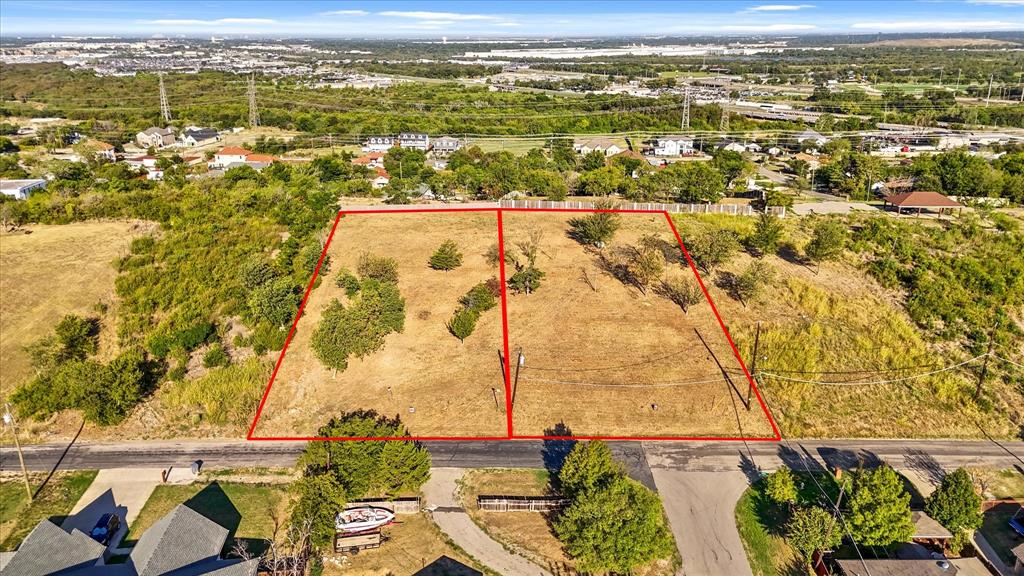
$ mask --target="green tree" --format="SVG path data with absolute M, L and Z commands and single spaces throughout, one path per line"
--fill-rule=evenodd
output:
M 732 288 L 733 295 L 743 303 L 753 300 L 760 294 L 764 286 L 771 281 L 774 274 L 772 269 L 766 263 L 759 261 L 753 261 L 744 271 L 734 277 Z
M 569 219 L 570 230 L 569 235 L 582 244 L 591 244 L 602 248 L 614 235 L 621 226 L 621 218 L 619 214 L 612 212 L 596 212 L 585 216 Z
M 577 442 L 566 457 L 559 472 L 558 479 L 560 492 L 569 499 L 574 499 L 583 494 L 608 483 L 617 476 L 622 474 L 622 467 L 613 461 L 609 447 L 603 441 L 595 440 L 586 442 Z
M 606 163 L 606 157 L 603 151 L 595 150 L 583 156 L 581 163 L 581 169 L 586 172 L 596 170 L 605 167 Z
M 325 551 L 331 550 L 336 532 L 336 515 L 342 511 L 346 501 L 345 492 L 333 474 L 319 474 L 301 478 L 292 485 L 292 489 L 297 495 L 297 499 L 291 510 L 291 529 L 300 532 L 308 528 L 312 547 Z
M 786 536 L 787 542 L 799 551 L 806 561 L 810 562 L 814 552 L 832 550 L 839 546 L 842 536 L 842 529 L 837 525 L 837 521 L 828 511 L 816 506 L 797 509 L 786 525 Z
M 291 321 L 300 300 L 294 286 L 289 278 L 277 278 L 259 286 L 251 291 L 248 300 L 248 304 L 253 317 L 258 321 L 266 321 L 275 326 L 285 326 Z
M 454 241 L 450 240 L 445 240 L 437 249 L 429 259 L 429 266 L 436 270 L 450 271 L 462 265 L 463 260 L 463 256 Z
M 474 330 L 480 313 L 474 309 L 464 308 L 455 312 L 451 320 L 447 323 L 447 327 L 450 333 L 461 341 L 464 341 Z
M 398 265 L 397 261 L 391 258 L 378 256 L 367 253 L 363 253 L 359 258 L 357 265 L 357 271 L 360 276 L 388 283 L 397 283 L 398 279 Z
M 347 309 L 335 299 L 328 305 L 312 335 L 311 346 L 318 358 L 325 366 L 339 370 L 345 370 L 349 356 L 363 357 L 381 348 L 387 335 L 393 332 L 400 332 L 404 329 L 405 303 L 395 284 L 368 279 L 362 282 L 358 297 Z
M 659 293 L 670 300 L 677 305 L 686 313 L 688 313 L 689 308 L 704 301 L 705 297 L 703 291 L 694 279 L 686 278 L 669 278 L 663 280 L 659 288 Z
M 848 232 L 844 224 L 836 220 L 828 219 L 817 223 L 814 228 L 811 239 L 804 249 L 808 258 L 817 263 L 836 259 L 842 254 L 848 236 Z
M 726 263 L 733 258 L 739 250 L 739 242 L 735 234 L 731 231 L 718 229 L 706 229 L 686 236 L 684 243 L 688 252 L 697 265 L 709 273 L 714 269 Z
M 847 525 L 853 539 L 860 545 L 886 547 L 901 544 L 909 541 L 914 533 L 914 527 L 911 519 L 910 498 L 896 472 L 889 466 L 881 466 L 871 470 L 866 470 L 856 473 L 853 480 L 853 487 L 848 502 L 850 512 L 847 518 Z
M 748 242 L 752 248 L 754 248 L 759 255 L 763 256 L 768 254 L 775 253 L 783 239 L 784 233 L 784 226 L 782 220 L 775 216 L 766 212 L 760 214 L 755 225 L 755 229 Z
M 674 551 L 673 541 L 666 526 L 660 501 L 656 495 L 648 489 L 621 475 L 617 475 L 608 484 L 587 492 L 585 496 L 575 499 L 556 521 L 554 527 L 568 554 L 576 560 L 581 571 L 594 573 L 603 572 L 630 573 L 633 569 L 657 559 L 670 556 Z
M 773 473 L 765 477 L 765 492 L 772 500 L 778 504 L 787 504 L 791 505 L 796 503 L 798 494 L 794 476 L 788 467 L 783 467 Z
M 260 256 L 254 255 L 245 261 L 240 268 L 239 273 L 243 286 L 247 289 L 252 290 L 263 285 L 276 277 L 276 273 L 273 268 L 267 260 Z
M 953 533 L 965 530 L 972 531 L 981 527 L 983 518 L 981 511 L 981 498 L 975 490 L 972 480 L 968 472 L 962 467 L 944 476 L 940 486 L 926 499 L 925 510 L 929 515 Z

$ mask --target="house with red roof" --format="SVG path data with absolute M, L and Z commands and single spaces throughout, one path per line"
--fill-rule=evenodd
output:
M 386 170 L 382 167 L 375 167 L 376 174 L 375 178 L 371 181 L 374 189 L 380 189 L 384 187 L 388 184 L 390 180 L 390 176 Z
M 208 165 L 210 169 L 226 169 L 245 164 L 257 169 L 265 167 L 273 162 L 276 158 L 271 155 L 255 153 L 240 147 L 232 146 L 223 148 L 214 154 L 212 161 Z

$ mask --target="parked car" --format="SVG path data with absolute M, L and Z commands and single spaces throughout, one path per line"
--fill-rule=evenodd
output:
M 111 513 L 107 513 L 102 515 L 90 533 L 91 538 L 104 545 L 109 544 L 110 540 L 120 527 L 120 518 L 115 514 Z

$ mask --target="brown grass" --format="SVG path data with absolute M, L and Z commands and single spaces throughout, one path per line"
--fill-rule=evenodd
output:
M 33 372 L 24 347 L 49 334 L 65 314 L 98 315 L 94 308 L 97 303 L 111 304 L 114 300 L 114 279 L 117 273 L 111 264 L 116 257 L 126 254 L 130 241 L 150 228 L 148 224 L 121 222 L 89 222 L 55 226 L 31 226 L 25 231 L 0 235 L 0 335 L 0 388 L 7 394 Z M 112 330 L 104 326 L 103 343 L 113 345 Z
M 463 565 L 479 569 L 478 565 L 463 553 L 451 546 L 430 519 L 423 514 L 399 516 L 396 523 L 384 529 L 387 539 L 380 548 L 364 550 L 353 556 L 327 555 L 324 562 L 326 575 L 385 576 L 396 574 L 420 574 L 424 576 L 455 576 L 477 574 L 456 565 L 445 563 L 445 558 L 453 560 Z
M 499 357 L 503 344 L 500 307 L 483 313 L 473 334 L 462 343 L 448 332 L 446 326 L 462 295 L 476 284 L 499 274 L 484 258 L 488 247 L 497 241 L 497 221 L 495 213 L 463 213 L 423 214 L 348 215 L 342 219 L 328 252 L 332 260 L 332 270 L 312 292 L 258 425 L 256 435 L 313 435 L 329 418 L 348 411 L 371 409 L 388 416 L 399 415 L 413 435 L 502 436 L 506 434 L 504 383 Z M 360 254 L 367 252 L 396 259 L 399 264 L 399 288 L 406 301 L 405 331 L 389 335 L 382 349 L 362 359 L 352 359 L 347 369 L 337 373 L 322 366 L 308 345 L 325 306 L 334 298 L 343 299 L 343 290 L 335 285 L 334 276 L 342 267 L 354 272 Z M 428 258 L 445 239 L 455 240 L 464 256 L 464 265 L 448 273 L 428 268 Z
M 768 421 L 754 400 L 750 412 L 744 408 L 728 382 L 722 380 L 724 368 L 745 400 L 747 380 L 707 302 L 692 307 L 688 313 L 648 288 L 647 294 L 619 280 L 599 266 L 599 256 L 567 236 L 569 215 L 505 212 L 506 246 L 513 246 L 535 230 L 543 232 L 542 252 L 537 265 L 546 275 L 539 290 L 529 295 L 509 295 L 508 307 L 511 354 L 521 347 L 526 360 L 514 393 L 513 419 L 515 435 L 539 435 L 561 423 L 573 435 L 684 436 L 772 436 Z M 681 264 L 682 253 L 663 215 L 622 214 L 622 228 L 603 252 L 616 259 L 648 233 L 662 240 L 670 260 L 665 275 L 692 278 L 692 272 Z M 597 289 L 592 289 L 582 278 L 584 269 Z

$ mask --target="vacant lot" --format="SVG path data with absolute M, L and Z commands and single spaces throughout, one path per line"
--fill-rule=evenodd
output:
M 311 294 L 255 432 L 258 436 L 311 436 L 332 417 L 349 411 L 374 410 L 388 417 L 398 415 L 414 435 L 476 436 L 505 436 L 507 429 L 505 413 L 504 382 L 500 358 L 503 343 L 500 306 L 482 313 L 474 331 L 463 343 L 450 334 L 446 325 L 459 305 L 459 298 L 477 284 L 499 275 L 498 268 L 487 261 L 486 253 L 497 241 L 497 218 L 494 212 L 468 213 L 436 213 L 350 214 L 342 218 L 328 251 L 332 267 Z M 333 299 L 345 300 L 344 290 L 334 283 L 338 270 L 356 271 L 359 257 L 366 252 L 395 259 L 398 264 L 398 287 L 406 302 L 404 331 L 387 335 L 383 348 L 363 358 L 351 358 L 347 369 L 339 372 L 323 367 L 310 347 L 310 340 L 324 310 Z M 463 265 L 449 272 L 430 269 L 427 262 L 433 252 L 447 239 L 455 241 L 464 257 Z
M 510 351 L 514 359 L 519 349 L 526 358 L 513 391 L 513 426 L 515 435 L 539 435 L 556 431 L 559 435 L 771 437 L 773 431 L 754 397 L 749 412 L 744 406 L 749 384 L 707 301 L 692 306 L 688 313 L 650 288 L 645 292 L 618 279 L 616 269 L 602 263 L 603 258 L 620 265 L 647 234 L 656 238 L 667 259 L 663 277 L 693 279 L 693 272 L 682 263 L 682 253 L 663 214 L 621 214 L 622 228 L 602 251 L 586 248 L 568 236 L 570 215 L 526 212 L 504 212 L 506 250 L 514 250 L 533 235 L 540 234 L 540 253 L 536 266 L 546 274 L 538 290 L 531 294 L 510 294 L 508 304 Z
M 42 520 L 51 519 L 59 526 L 97 475 L 97 471 L 57 472 L 40 491 L 40 486 L 46 479 L 46 474 L 38 473 L 30 475 L 30 483 L 33 491 L 39 490 L 30 505 L 20 476 L 7 475 L 0 479 L 0 551 L 8 551 L 15 550 L 29 533 Z
M 0 235 L 0 319 L 0 388 L 6 394 L 32 373 L 29 358 L 23 347 L 49 334 L 65 314 L 95 315 L 94 306 L 99 302 L 110 304 L 114 297 L 114 279 L 117 273 L 111 264 L 115 258 L 126 254 L 130 240 L 152 228 L 147 224 L 120 222 L 90 222 L 55 226 L 31 226 L 27 234 L 23 232 Z

